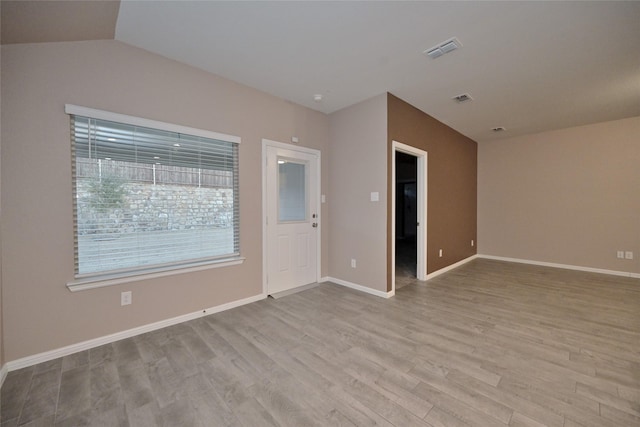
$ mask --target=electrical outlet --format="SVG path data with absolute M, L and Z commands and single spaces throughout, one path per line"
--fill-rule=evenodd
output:
M 617 258 L 620 259 L 624 259 L 625 253 L 624 255 L 624 251 L 617 251 Z
M 442 257 L 443 255 L 443 250 L 441 249 L 439 249 L 439 257 Z
M 356 268 L 356 259 L 351 259 L 351 266 L 352 268 Z
M 626 251 L 625 254 L 625 259 L 630 260 L 634 259 L 633 258 L 633 252 L 631 251 Z
M 132 304 L 132 291 L 126 291 L 121 293 L 121 306 L 128 305 Z

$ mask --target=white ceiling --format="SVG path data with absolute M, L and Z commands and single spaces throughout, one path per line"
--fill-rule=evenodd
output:
M 254 2 L 126 1 L 121 2 L 116 28 L 116 39 L 200 68 L 316 110 L 330 113 L 388 91 L 479 142 L 500 138 L 640 115 L 640 2 Z M 464 44 L 462 48 L 434 60 L 423 55 L 423 51 L 454 36 Z M 467 91 L 474 101 L 458 105 L 450 98 Z M 313 101 L 313 94 L 322 94 L 324 98 L 320 104 Z M 490 130 L 499 125 L 507 131 L 497 134 Z

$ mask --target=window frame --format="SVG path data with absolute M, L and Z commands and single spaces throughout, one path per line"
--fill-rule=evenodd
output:
M 74 279 L 66 284 L 70 291 L 77 291 L 113 285 L 151 278 L 221 267 L 241 264 L 246 259 L 239 255 L 240 247 L 237 254 L 204 260 L 198 259 L 180 261 L 175 264 L 160 265 L 147 268 L 143 266 L 125 271 L 109 271 L 77 274 L 76 257 L 74 253 Z M 215 132 L 148 119 L 69 104 L 65 104 L 65 112 L 73 121 L 73 116 L 78 116 L 159 130 L 193 136 L 214 139 L 239 145 L 242 139 L 237 136 Z M 77 220 L 75 207 L 73 216 L 74 226 L 74 241 L 77 233 L 75 225 Z M 237 227 L 239 247 L 240 226 L 239 221 L 240 213 L 238 207 Z M 75 162 L 75 156 L 72 152 L 72 162 Z M 233 172 L 239 175 L 239 169 Z M 71 183 L 75 187 L 75 180 Z M 235 200 L 239 202 L 239 195 Z M 77 203 L 74 198 L 73 203 Z

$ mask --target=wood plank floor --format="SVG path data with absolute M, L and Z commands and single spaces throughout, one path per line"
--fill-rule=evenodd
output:
M 640 426 L 640 280 L 486 260 L 476 260 L 426 283 L 405 285 L 394 298 L 386 300 L 327 283 L 277 300 L 270 299 L 125 340 L 10 373 L 2 389 L 2 426 L 201 426 L 540 426 Z

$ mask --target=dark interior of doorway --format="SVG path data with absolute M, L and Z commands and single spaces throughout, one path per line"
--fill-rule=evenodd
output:
M 395 230 L 396 234 L 395 251 L 396 290 L 409 283 L 416 278 L 417 264 L 417 157 L 400 152 L 396 152 L 396 209 Z

